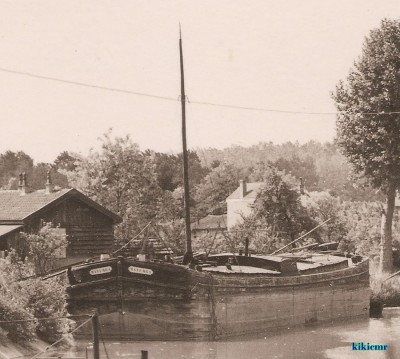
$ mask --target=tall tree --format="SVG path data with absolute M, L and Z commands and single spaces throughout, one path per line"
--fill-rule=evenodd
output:
M 156 218 L 161 197 L 161 190 L 158 185 L 151 157 L 141 152 L 137 144 L 133 143 L 129 136 L 112 138 L 110 132 L 102 137 L 102 148 L 100 152 L 92 151 L 87 158 L 82 158 L 77 162 L 77 166 L 73 172 L 67 172 L 69 183 L 82 190 L 91 197 L 123 217 L 123 221 L 117 229 L 117 236 L 122 239 L 131 238 L 152 219 Z
M 258 191 L 251 215 L 244 218 L 243 223 L 237 226 L 234 231 L 241 241 L 246 236 L 254 239 L 258 242 L 257 249 L 269 251 L 281 247 L 285 244 L 292 241 L 298 236 L 315 227 L 316 223 L 310 216 L 308 211 L 302 204 L 300 191 L 297 188 L 299 183 L 293 182 L 293 177 L 288 176 L 271 166 L 266 168 L 263 178 L 263 184 Z
M 146 151 L 146 154 L 152 157 L 155 163 L 155 169 L 159 186 L 164 190 L 173 191 L 180 186 L 183 186 L 183 163 L 182 152 L 177 155 Z M 200 183 L 202 179 L 206 176 L 210 169 L 202 166 L 201 162 L 196 152 L 188 150 L 189 181 L 191 190 L 196 185 Z
M 56 170 L 58 170 L 73 171 L 76 167 L 76 161 L 78 160 L 79 156 L 71 153 L 67 151 L 62 151 L 57 157 L 54 162 L 54 166 Z
M 5 153 L 0 155 L 0 187 L 8 189 L 16 189 L 18 185 L 18 177 L 21 172 L 25 172 L 30 175 L 32 173 L 33 165 L 33 159 L 28 155 L 22 151 L 15 152 L 11 151 L 6 151 Z
M 400 37 L 400 22 L 396 20 L 383 19 L 379 28 L 372 30 L 365 40 L 360 58 L 356 61 L 346 80 L 339 82 L 333 95 L 339 113 L 337 117 L 337 143 L 354 168 L 355 172 L 363 175 L 368 178 L 374 187 L 379 188 L 386 194 L 386 202 L 384 228 L 381 246 L 380 267 L 381 271 L 392 271 L 392 223 L 396 191 L 400 184 Z
M 213 214 L 217 215 L 226 213 L 226 199 L 238 186 L 239 180 L 242 179 L 242 171 L 231 164 L 223 164 L 212 169 L 212 170 L 202 181 L 196 188 L 195 200 L 196 202 L 196 210 L 197 218 L 206 216 L 208 214 Z
M 306 187 L 310 191 L 318 189 L 318 183 L 319 179 L 316 170 L 314 159 L 309 155 L 302 159 L 296 154 L 288 158 L 281 157 L 272 164 L 280 170 L 290 174 L 295 177 L 304 179 Z

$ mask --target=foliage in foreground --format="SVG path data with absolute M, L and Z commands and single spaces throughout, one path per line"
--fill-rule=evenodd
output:
M 8 323 L 0 323 L 0 328 L 7 333 L 7 337 L 12 340 L 18 342 L 31 340 L 36 336 L 48 342 L 53 342 L 68 331 L 69 324 L 66 319 L 56 320 L 36 321 L 33 319 L 44 318 L 56 318 L 66 315 L 64 296 L 64 287 L 63 278 L 53 278 L 45 281 L 35 278 L 20 281 L 20 279 L 32 275 L 34 272 L 32 265 L 26 265 L 20 262 L 14 262 L 15 256 L 14 252 L 6 259 L 0 259 L 0 278 L 1 282 L 0 293 L 0 320 L 11 321 Z M 22 320 L 18 322 L 11 322 L 16 320 Z
M 388 274 L 384 274 L 379 272 L 377 263 L 371 260 L 370 265 L 370 277 L 371 299 L 372 302 L 380 303 L 384 303 L 388 307 L 396 306 L 400 306 L 400 276 L 398 275 L 388 279 Z
M 64 295 L 64 279 L 59 277 L 52 278 L 45 281 L 33 276 L 46 272 L 53 267 L 59 250 L 65 247 L 66 241 L 65 235 L 61 234 L 49 224 L 45 224 L 37 234 L 20 233 L 20 237 L 14 250 L 10 252 L 6 259 L 0 259 L 0 320 L 11 321 L 7 323 L 0 323 L 0 327 L 10 339 L 17 342 L 30 340 L 36 336 L 48 342 L 54 342 L 62 335 L 68 331 L 69 325 L 67 319 L 57 319 L 66 315 Z M 49 320 L 33 320 L 41 318 L 49 318 Z

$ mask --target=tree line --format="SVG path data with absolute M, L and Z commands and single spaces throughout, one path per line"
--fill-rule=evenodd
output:
M 269 188 L 261 191 L 253 216 L 246 221 L 240 235 L 229 242 L 243 242 L 245 232 L 260 240 L 252 240 L 255 250 L 277 248 L 325 219 L 317 210 L 294 205 L 298 198 L 299 179 L 303 178 L 308 193 L 325 193 L 325 202 L 379 201 L 383 195 L 373 190 L 357 179 L 352 179 L 349 165 L 334 144 L 310 142 L 305 144 L 289 143 L 276 145 L 267 143 L 247 148 L 236 146 L 222 150 L 212 149 L 189 151 L 189 164 L 192 219 L 196 221 L 210 214 L 218 215 L 227 213 L 226 199 L 238 186 L 241 179 L 251 182 L 264 182 Z M 116 238 L 120 244 L 132 238 L 151 221 L 164 241 L 179 253 L 183 250 L 183 207 L 182 154 L 167 154 L 147 150 L 143 151 L 128 137 L 114 137 L 110 131 L 102 137 L 100 150 L 93 150 L 86 156 L 65 151 L 58 156 L 53 163 L 39 163 L 35 165 L 33 159 L 25 153 L 8 151 L 0 155 L 1 183 L 2 189 L 17 189 L 19 172 L 28 172 L 28 184 L 34 190 L 43 189 L 47 172 L 50 168 L 53 185 L 60 188 L 75 187 L 122 217 L 123 221 L 116 229 Z M 344 225 L 337 221 L 330 225 L 325 240 L 339 237 L 331 233 L 340 231 L 336 228 Z M 286 188 L 285 201 L 278 203 L 270 191 Z M 272 223 L 269 219 L 289 214 L 292 221 L 279 221 Z M 265 244 L 266 235 L 260 236 L 258 231 L 262 230 L 265 235 L 266 228 L 270 228 L 270 237 Z M 310 202 L 321 201 L 320 206 L 326 205 L 320 198 Z M 152 237 L 156 233 L 145 233 Z M 285 234 L 277 237 L 276 232 Z M 331 212 L 337 211 L 337 205 Z M 203 243 L 197 243 L 199 249 Z M 215 246 L 224 246 L 217 242 Z M 322 228 L 318 233 L 324 233 Z

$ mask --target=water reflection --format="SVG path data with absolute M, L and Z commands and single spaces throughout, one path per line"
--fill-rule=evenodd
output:
M 101 358 L 107 358 L 106 352 L 110 359 L 140 359 L 142 350 L 147 350 L 149 354 L 149 359 L 269 359 L 281 358 L 286 359 L 333 359 L 382 358 L 389 359 L 400 358 L 400 309 L 384 309 L 384 318 L 358 321 L 352 320 L 346 323 L 293 330 L 286 330 L 278 333 L 260 336 L 245 337 L 233 340 L 213 342 L 106 342 L 101 348 Z M 361 342 L 375 344 L 388 344 L 388 351 L 352 351 L 352 342 Z M 85 356 L 85 343 L 81 342 L 73 355 Z M 93 351 L 89 349 L 88 353 L 90 358 Z

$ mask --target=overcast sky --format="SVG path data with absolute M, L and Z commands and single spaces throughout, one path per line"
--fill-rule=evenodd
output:
M 165 97 L 179 100 L 179 58 L 178 45 L 179 21 L 182 27 L 187 96 L 190 102 L 187 111 L 189 147 L 226 147 L 232 144 L 249 145 L 264 141 L 282 142 L 293 141 L 305 142 L 309 140 L 331 141 L 335 134 L 335 115 L 312 115 L 244 110 L 196 104 L 201 102 L 299 112 L 335 112 L 330 95 L 339 79 L 345 78 L 354 61 L 360 54 L 364 37 L 385 17 L 399 18 L 400 4 L 397 0 L 322 0 L 192 1 L 42 0 L 28 1 L 2 0 L 0 4 L 0 116 L 1 120 L 0 152 L 23 150 L 37 161 L 52 161 L 63 150 L 87 154 L 89 148 L 98 146 L 98 138 L 112 126 L 115 135 L 130 134 L 143 150 L 147 148 L 165 152 L 181 150 L 179 102 L 81 86 L 22 75 L 4 70 L 22 72 L 104 87 Z

